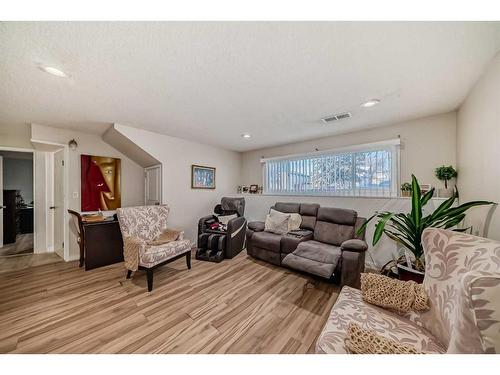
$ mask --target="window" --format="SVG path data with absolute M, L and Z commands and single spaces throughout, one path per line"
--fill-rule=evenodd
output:
M 377 196 L 386 197 L 397 196 L 399 153 L 399 140 L 357 146 L 342 150 L 300 155 L 278 158 L 263 159 L 264 165 L 264 192 L 268 194 L 313 195 L 364 196 Z

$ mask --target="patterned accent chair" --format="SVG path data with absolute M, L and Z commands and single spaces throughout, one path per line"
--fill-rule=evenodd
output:
M 379 335 L 415 347 L 417 351 L 432 353 L 500 353 L 500 243 L 488 239 L 442 229 L 431 228 L 424 231 L 422 240 L 425 254 L 426 272 L 423 284 L 429 299 L 430 310 L 423 312 L 412 312 L 403 316 L 367 303 L 362 300 L 361 291 L 348 287 L 343 288 L 316 343 L 316 353 L 347 353 L 344 343 L 349 322 L 359 323 L 363 328 L 374 331 Z
M 121 208 L 117 208 L 117 214 L 124 243 L 124 253 L 125 265 L 128 271 L 127 278 L 130 278 L 132 273 L 139 269 L 146 271 L 147 275 L 148 290 L 151 292 L 153 287 L 153 270 L 158 267 L 178 259 L 185 256 L 188 269 L 191 269 L 191 250 L 192 246 L 191 241 L 183 239 L 184 232 L 181 232 L 177 240 L 169 242 L 158 240 L 167 228 L 167 220 L 170 208 L 166 205 L 157 205 L 155 206 L 144 206 Z

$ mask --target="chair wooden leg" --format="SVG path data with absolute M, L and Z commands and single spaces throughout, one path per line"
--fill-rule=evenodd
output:
M 151 269 L 147 269 L 146 271 L 147 277 L 148 291 L 151 292 L 153 288 L 153 270 Z
M 127 274 L 126 278 L 129 279 L 131 278 L 132 271 L 131 270 L 127 270 Z
M 84 247 L 82 243 L 80 241 L 79 246 L 80 250 L 79 267 L 81 268 L 83 266 L 84 262 Z
M 190 250 L 187 254 L 186 252 L 186 264 L 189 270 L 190 268 L 191 270 L 191 252 Z

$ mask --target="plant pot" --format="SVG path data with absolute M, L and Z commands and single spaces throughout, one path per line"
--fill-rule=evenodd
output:
M 401 196 L 404 197 L 410 197 L 411 195 L 411 191 L 404 190 L 404 192 L 402 189 L 401 194 Z
M 397 266 L 398 270 L 399 279 L 403 281 L 414 281 L 420 284 L 422 283 L 425 275 L 424 273 L 414 269 L 398 264 Z
M 440 198 L 448 198 L 452 197 L 454 193 L 454 189 L 452 188 L 441 188 L 439 189 L 438 190 L 438 194 Z

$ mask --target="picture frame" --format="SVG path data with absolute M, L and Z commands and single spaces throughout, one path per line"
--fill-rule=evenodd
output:
M 216 168 L 212 167 L 197 165 L 191 165 L 191 188 L 194 189 L 212 189 L 212 190 L 216 188 Z
M 258 185 L 254 184 L 250 185 L 249 189 L 249 193 L 256 194 L 258 191 Z
M 121 207 L 121 194 L 122 190 L 121 183 L 121 159 L 112 157 L 81 154 L 80 157 L 81 182 L 80 180 L 81 192 L 81 212 L 104 211 L 116 210 Z

